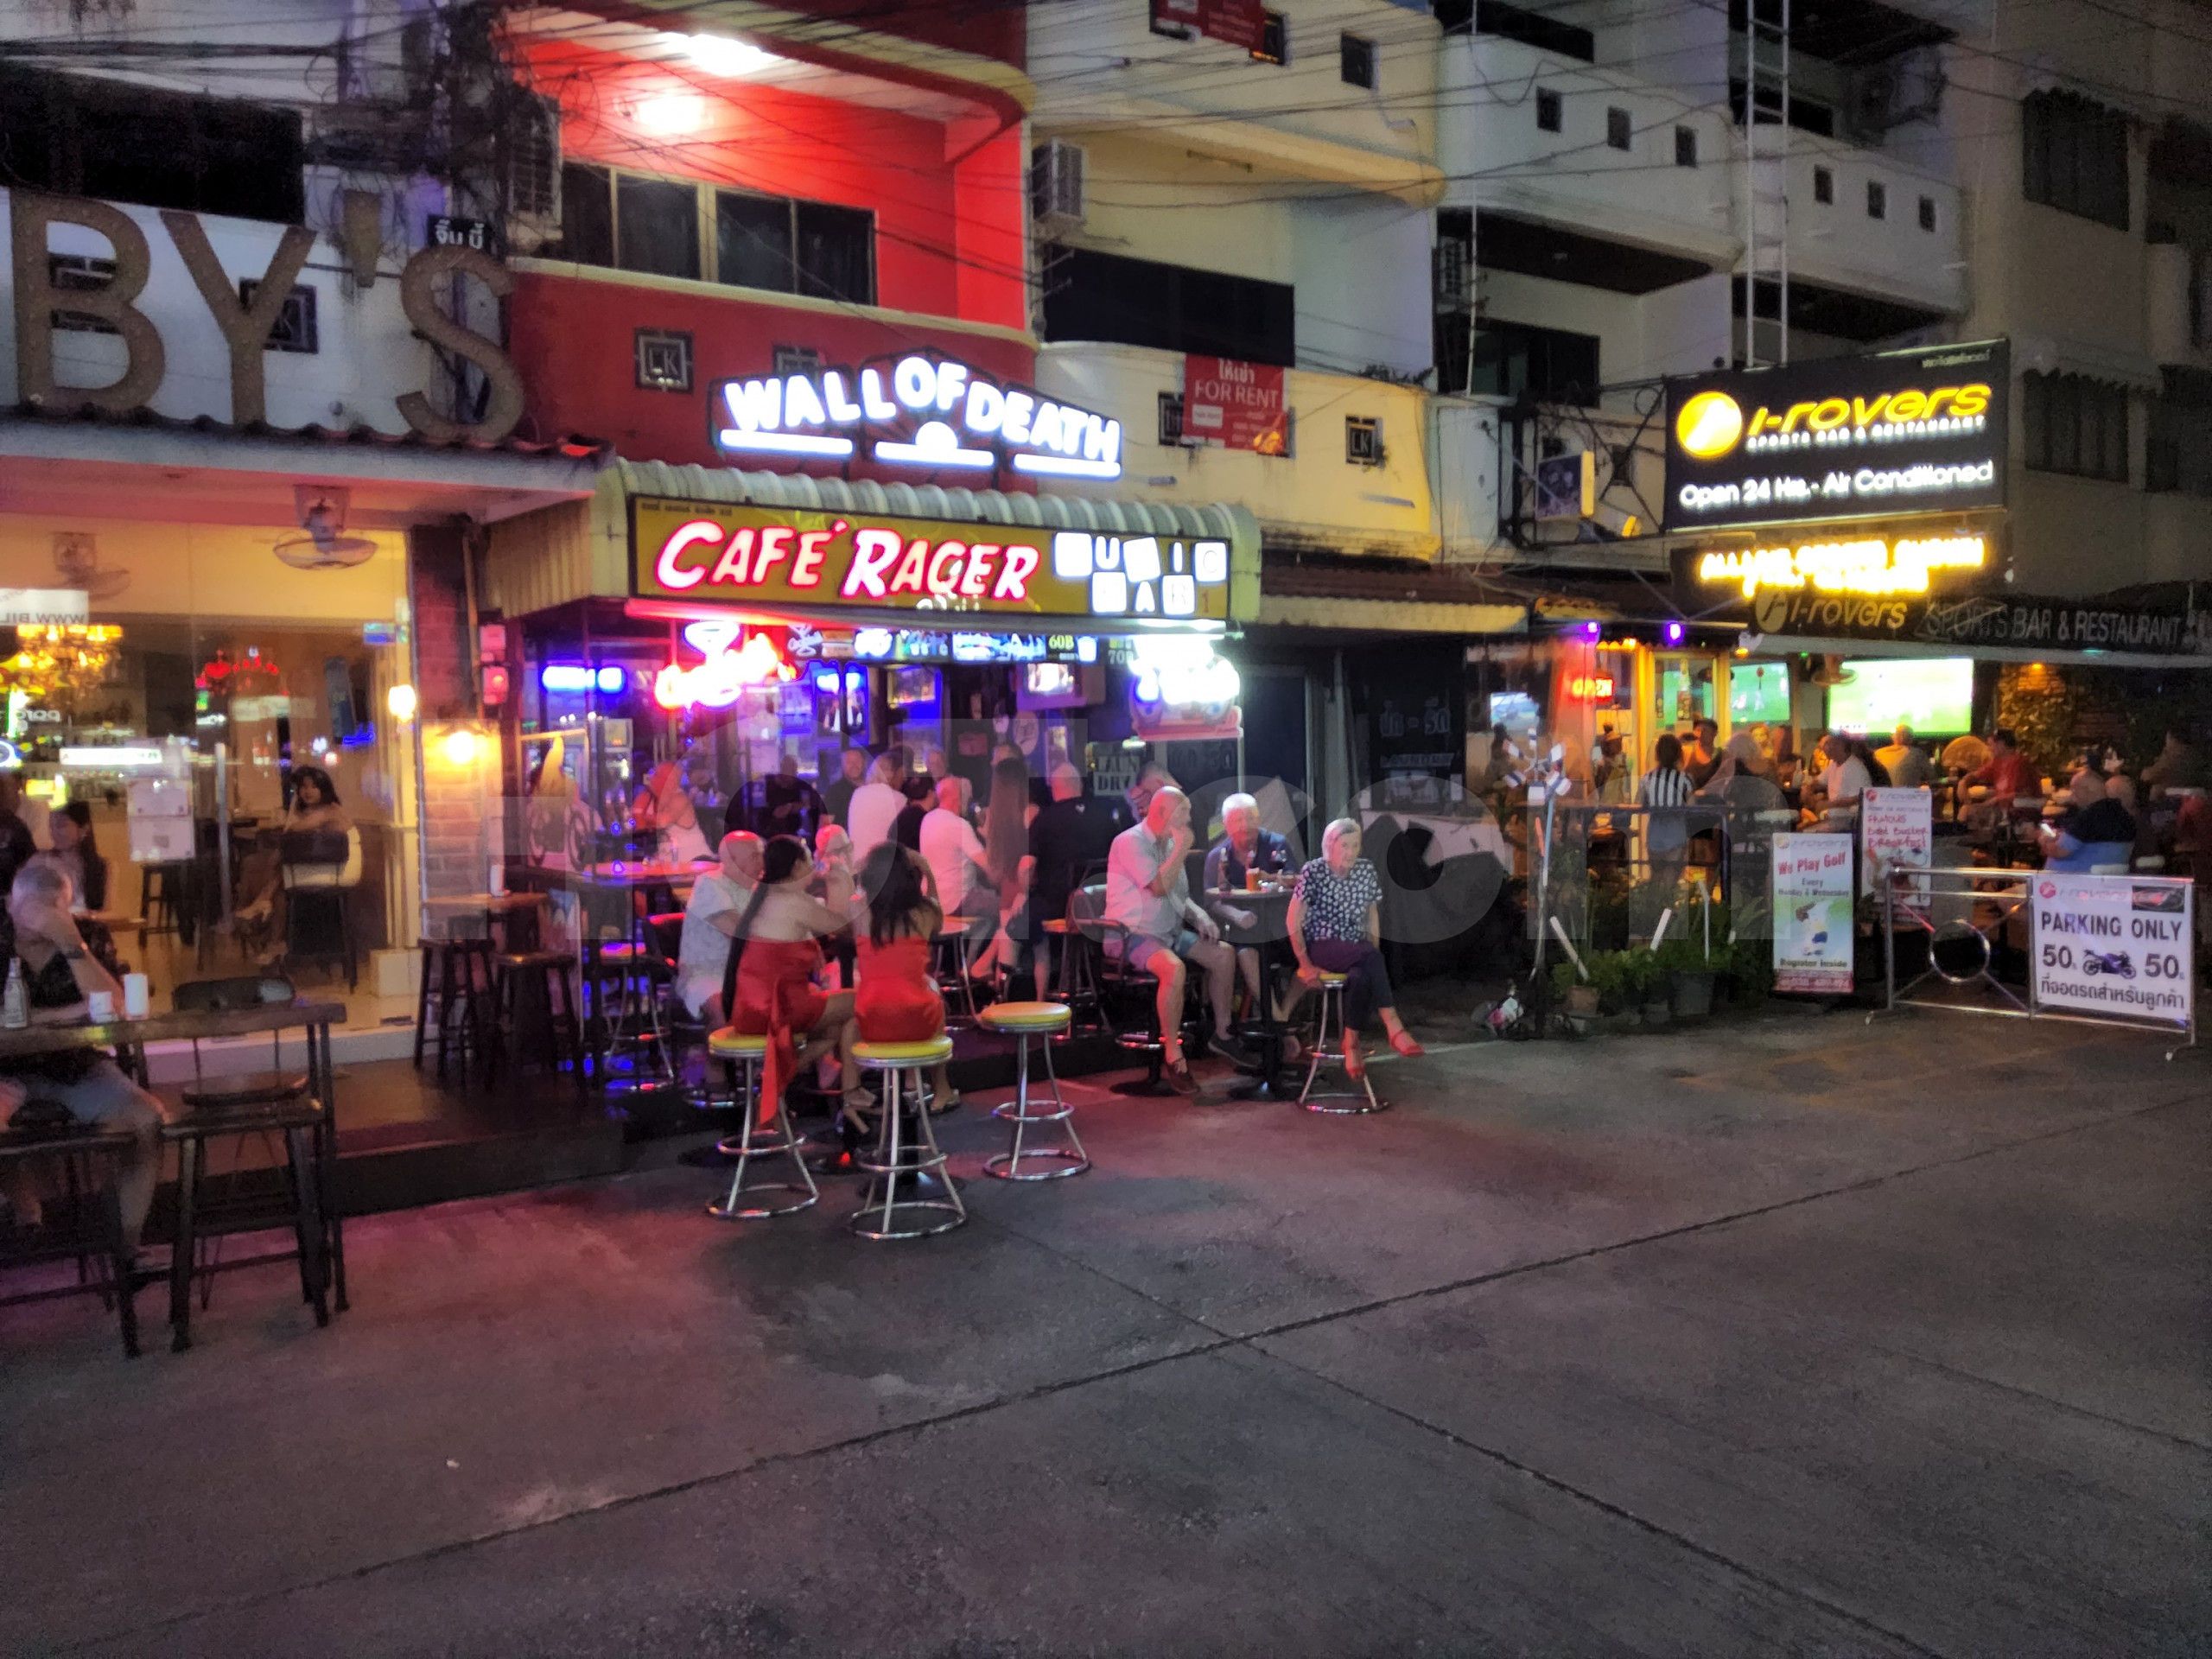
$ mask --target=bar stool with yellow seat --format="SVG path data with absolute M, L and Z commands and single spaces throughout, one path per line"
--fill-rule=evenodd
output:
M 1017 1086 L 1014 1098 L 995 1108 L 992 1115 L 1013 1126 L 1009 1151 L 986 1160 L 984 1173 L 999 1179 L 1018 1181 L 1039 1181 L 1079 1174 L 1091 1166 L 1072 1123 L 1073 1109 L 1062 1096 L 1051 1055 L 1051 1039 L 1068 1029 L 1073 1015 L 1067 1004 L 1052 1001 L 1015 1001 L 994 1004 L 982 1011 L 978 1020 L 985 1030 L 1014 1036 L 1017 1043 Z M 1043 1053 L 1052 1093 L 1052 1109 L 1032 1109 L 1030 1093 L 1030 1044 L 1033 1037 Z M 1025 1133 L 1033 1125 L 1064 1124 L 1067 1144 L 1063 1147 L 1024 1147 Z M 1024 1168 L 1024 1160 L 1046 1166 Z
M 820 1198 L 817 1185 L 804 1160 L 790 1113 L 779 1103 L 772 1127 L 761 1126 L 761 1077 L 769 1038 L 724 1027 L 711 1033 L 707 1040 L 709 1057 L 724 1064 L 743 1113 L 739 1131 L 718 1141 L 717 1151 L 736 1160 L 728 1192 L 721 1202 L 706 1206 L 709 1214 L 723 1220 L 758 1220 L 796 1213 L 812 1206 Z M 747 1183 L 747 1173 L 754 1160 L 788 1157 L 797 1179 Z M 767 1205 L 759 1201 L 761 1194 L 789 1194 L 789 1201 Z
M 1388 1109 L 1386 1104 L 1377 1100 L 1365 1071 L 1356 1077 L 1344 1074 L 1355 1089 L 1316 1090 L 1316 1085 L 1324 1062 L 1335 1062 L 1340 1068 L 1345 1058 L 1346 1029 L 1344 1001 L 1348 975 L 1324 970 L 1319 974 L 1319 1012 L 1307 1074 L 1297 1102 L 1307 1111 L 1334 1115 L 1360 1115 Z
M 925 1101 L 924 1073 L 951 1057 L 952 1039 L 941 1035 L 919 1041 L 855 1044 L 852 1054 L 860 1069 L 883 1076 L 884 1088 L 877 1143 L 873 1152 L 856 1160 L 857 1166 L 874 1179 L 848 1224 L 856 1236 L 878 1241 L 925 1237 L 963 1225 L 968 1218 L 964 1203 L 946 1173 L 947 1158 L 937 1142 Z M 933 1179 L 942 1189 L 943 1197 L 929 1196 L 922 1183 Z M 912 1183 L 911 1195 L 900 1196 L 901 1182 Z

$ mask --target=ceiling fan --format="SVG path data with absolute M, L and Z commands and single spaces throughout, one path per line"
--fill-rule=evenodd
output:
M 343 533 L 350 493 L 343 488 L 296 485 L 295 495 L 302 531 L 279 538 L 272 548 L 277 558 L 290 568 L 310 570 L 354 568 L 367 562 L 378 550 L 373 539 Z

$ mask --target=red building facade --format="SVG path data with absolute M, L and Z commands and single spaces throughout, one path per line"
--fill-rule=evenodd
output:
M 1020 71 L 1021 8 L 994 9 L 955 43 L 931 7 L 849 21 L 833 3 L 743 39 L 661 30 L 610 10 L 591 24 L 519 32 L 512 55 L 532 87 L 559 110 L 561 162 L 558 232 L 512 260 L 509 347 L 530 391 L 530 419 L 537 431 L 593 433 L 629 460 L 730 464 L 715 448 L 709 393 L 718 380 L 856 365 L 916 352 L 953 358 L 1001 381 L 1027 382 L 1034 366 L 1025 272 L 1027 79 Z M 866 478 L 867 461 L 800 467 Z

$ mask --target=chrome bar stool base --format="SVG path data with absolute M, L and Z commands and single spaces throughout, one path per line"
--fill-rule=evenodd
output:
M 1012 1125 L 1009 1150 L 984 1160 L 984 1173 L 1008 1181 L 1037 1182 L 1085 1173 L 1092 1166 L 1072 1124 L 1073 1109 L 1063 1098 L 1052 1058 L 1051 1041 L 1069 1028 L 1073 1015 L 1066 1004 L 1047 1001 L 996 1003 L 983 1010 L 979 1019 L 983 1029 L 1014 1036 L 1017 1042 L 1017 1086 L 1014 1098 L 995 1108 L 992 1116 Z M 1050 1109 L 1033 1109 L 1030 1094 L 1030 1045 L 1033 1036 L 1043 1055 L 1052 1096 Z M 1034 1127 L 1040 1136 L 1047 1131 L 1040 1126 L 1064 1125 L 1065 1146 L 1025 1146 L 1025 1135 Z
M 968 1219 L 965 1205 L 946 1171 L 948 1159 L 936 1141 L 931 1120 L 924 1103 L 923 1071 L 950 1058 L 952 1039 L 941 1036 L 918 1042 L 855 1044 L 853 1055 L 861 1069 L 881 1074 L 885 1089 L 877 1143 L 871 1152 L 855 1160 L 857 1169 L 874 1178 L 847 1224 L 855 1236 L 875 1241 L 904 1240 L 933 1236 L 962 1226 Z
M 1317 1090 L 1323 1065 L 1332 1062 L 1340 1069 L 1345 1058 L 1346 1031 L 1344 1006 L 1346 975 L 1322 972 L 1319 982 L 1320 1009 L 1306 1079 L 1297 1102 L 1306 1111 L 1326 1115 L 1367 1115 L 1388 1109 L 1388 1103 L 1376 1099 L 1369 1076 L 1344 1074 L 1350 1089 Z
M 706 1205 L 708 1214 L 726 1222 L 760 1220 L 793 1214 L 815 1205 L 820 1192 L 804 1158 L 789 1110 L 779 1107 L 772 1127 L 760 1124 L 760 1074 L 768 1039 L 725 1028 L 713 1033 L 708 1040 L 710 1058 L 721 1060 L 733 1076 L 744 1115 L 740 1130 L 717 1142 L 717 1151 L 736 1160 L 727 1194 L 721 1202 Z M 760 1160 L 787 1158 L 796 1179 L 747 1182 L 747 1172 Z M 763 1195 L 787 1196 L 787 1202 L 762 1203 Z

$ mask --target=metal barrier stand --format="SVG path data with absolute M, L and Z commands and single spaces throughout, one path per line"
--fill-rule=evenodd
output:
M 2031 889 L 2041 873 L 2027 870 L 1912 868 L 1891 870 L 1882 885 L 1885 1003 L 1867 1019 L 1908 1006 L 2087 1024 L 2182 1038 L 2164 1053 L 2169 1062 L 2197 1046 L 2197 1018 L 2193 984 L 2196 969 L 2190 893 L 2183 901 L 2179 981 L 2184 987 L 2186 1017 L 2181 1023 L 2045 1007 L 2039 992 L 2037 968 L 2044 944 Z M 1971 971 L 1955 975 L 1940 963 L 1936 950 L 1953 923 L 1931 919 L 1936 902 L 1946 898 L 1994 906 L 1999 912 L 1985 925 L 1964 917 L 1957 924 L 1964 931 L 1949 936 L 1976 939 L 1981 960 Z M 1989 931 L 2001 927 L 2024 906 L 2027 912 L 2029 971 L 2025 1001 L 1993 975 Z M 1896 940 L 1900 924 L 1920 927 L 1929 935 L 1929 965 L 1902 987 L 1897 982 Z M 2009 1007 L 1915 995 L 1915 991 L 1932 977 L 1957 988 L 1984 983 Z M 2192 884 L 2180 879 L 2148 875 L 2069 877 L 2066 880 L 2125 881 L 2135 888 L 2189 888 Z M 1899 893 L 1911 887 L 1926 896 L 1926 908 L 1899 901 Z

